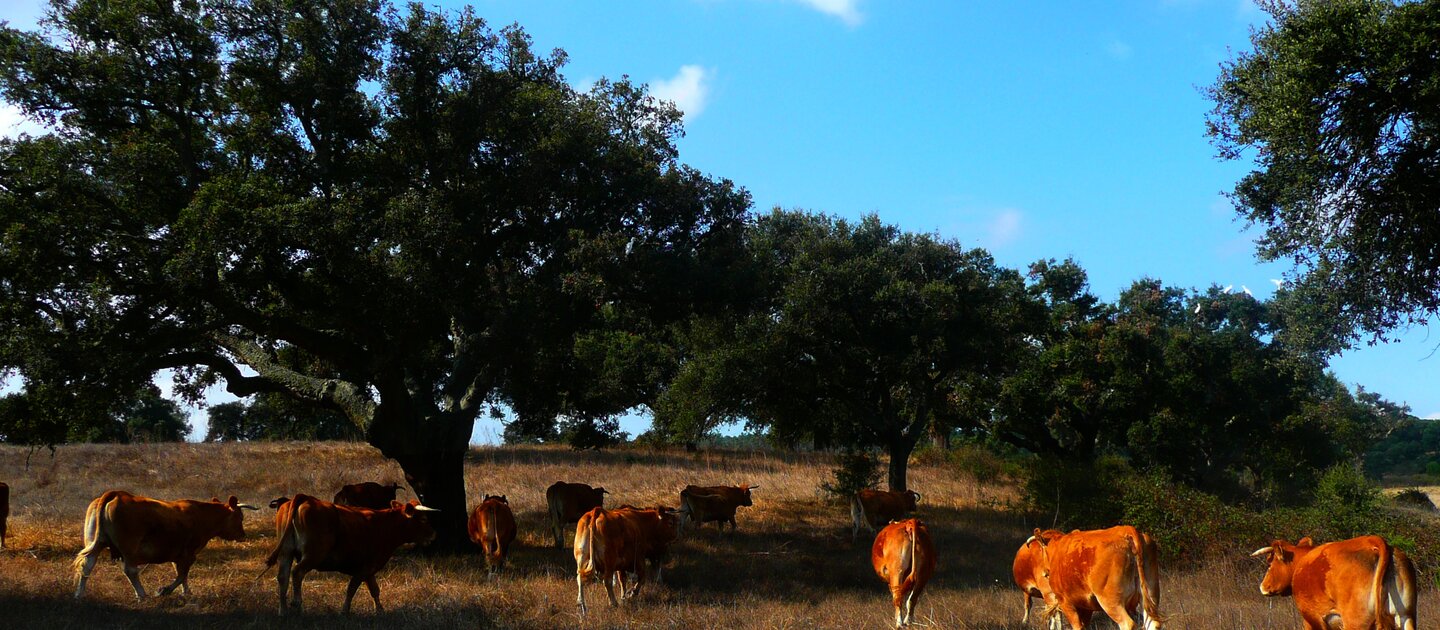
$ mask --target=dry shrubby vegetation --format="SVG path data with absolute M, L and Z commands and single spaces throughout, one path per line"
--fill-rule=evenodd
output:
M 851 543 L 848 512 L 818 489 L 833 467 L 833 459 L 822 455 L 731 452 L 685 453 L 637 450 L 582 452 L 542 447 L 472 448 L 466 467 L 466 488 L 473 502 L 484 493 L 507 494 L 521 528 L 509 569 L 490 576 L 479 556 L 430 558 L 402 552 L 380 576 L 385 624 L 412 627 L 487 626 L 525 628 L 580 627 L 886 627 L 892 618 L 887 593 L 868 565 L 869 537 Z M 256 580 L 273 539 L 269 509 L 246 517 L 248 538 L 242 542 L 212 541 L 192 571 L 193 595 L 135 601 L 116 563 L 106 560 L 97 566 L 86 601 L 74 602 L 70 562 L 79 547 L 85 504 L 105 489 L 122 488 L 161 499 L 235 495 L 254 503 L 301 491 L 327 497 L 345 481 L 400 479 L 400 469 L 368 446 L 339 443 L 274 443 L 270 444 L 80 445 L 59 447 L 54 457 L 13 447 L 0 448 L 0 478 L 12 485 L 11 548 L 0 554 L 0 604 L 9 627 L 268 627 L 276 624 L 274 571 Z M 552 548 L 544 524 L 544 487 L 561 479 L 602 485 L 612 491 L 608 504 L 674 504 L 684 484 L 757 484 L 754 508 L 741 508 L 738 533 L 721 535 L 712 527 L 682 535 L 662 586 L 647 585 L 633 605 L 616 609 L 596 605 L 583 623 L 576 613 L 572 551 Z M 1010 581 L 1010 560 L 1034 523 L 1009 506 L 1020 503 L 1015 485 L 999 480 L 981 483 L 949 466 L 920 462 L 912 470 L 912 486 L 924 492 L 920 515 L 930 526 L 940 557 L 936 578 L 916 609 L 920 622 L 937 628 L 1020 629 L 1021 597 Z M 1242 548 L 1193 569 L 1171 569 L 1163 575 L 1162 608 L 1176 628 L 1292 628 L 1299 621 L 1289 600 L 1268 601 L 1256 592 L 1263 570 Z M 339 616 L 345 580 L 336 574 L 320 574 L 306 582 L 307 613 L 296 627 L 372 627 L 377 619 L 362 591 L 352 618 Z M 1429 575 L 1422 575 L 1421 617 L 1429 618 L 1440 604 Z M 149 566 L 141 575 L 149 590 L 171 579 L 171 567 Z

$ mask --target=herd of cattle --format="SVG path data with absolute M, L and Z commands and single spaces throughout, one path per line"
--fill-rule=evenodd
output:
M 347 614 L 360 584 L 365 584 L 378 612 L 382 610 L 376 576 L 401 544 L 429 542 L 435 535 L 424 514 L 433 510 L 415 501 L 395 501 L 398 484 L 363 483 L 344 486 L 330 502 L 302 494 L 273 500 L 276 545 L 266 560 L 266 570 L 278 564 L 279 613 L 302 611 L 302 582 L 311 571 L 334 571 L 351 576 L 342 610 Z M 1015 554 L 1012 576 L 1024 596 L 1023 622 L 1028 624 L 1034 597 L 1043 600 L 1053 628 L 1082 629 L 1101 611 L 1123 630 L 1161 628 L 1158 547 L 1151 536 L 1125 524 L 1106 530 L 1062 532 L 1036 529 Z M 733 532 L 737 507 L 752 506 L 751 486 L 688 486 L 680 492 L 680 506 L 603 508 L 605 489 L 558 481 L 546 490 L 547 513 L 557 548 L 564 546 L 563 526 L 576 523 L 573 546 L 580 613 L 586 613 L 584 584 L 593 580 L 604 584 L 612 606 L 617 606 L 616 586 L 622 599 L 633 598 L 647 577 L 659 583 L 669 547 L 687 524 L 729 523 Z M 1270 564 L 1259 589 L 1264 596 L 1293 596 L 1306 630 L 1370 628 L 1416 630 L 1417 583 L 1411 559 L 1379 536 L 1363 537 L 1317 545 L 1308 537 L 1293 544 L 1280 539 L 1252 554 Z M 199 552 L 213 537 L 236 541 L 244 538 L 243 512 L 260 508 L 229 499 L 161 501 L 113 489 L 92 500 L 85 513 L 83 547 L 74 560 L 77 599 L 83 596 L 97 558 L 106 550 L 119 559 L 137 598 L 147 597 L 138 575 L 143 564 L 174 563 L 176 579 L 157 591 L 162 597 L 180 588 L 189 595 L 188 574 Z M 917 509 L 920 493 L 862 490 L 851 499 L 852 539 L 863 529 L 879 530 L 871 548 L 871 563 L 878 576 L 889 584 L 897 628 L 910 624 L 916 603 L 936 571 L 936 549 L 925 523 L 908 515 Z M 505 496 L 486 496 L 469 516 L 468 531 L 493 570 L 503 567 L 518 528 Z M 0 482 L 0 549 L 5 547 L 9 487 Z

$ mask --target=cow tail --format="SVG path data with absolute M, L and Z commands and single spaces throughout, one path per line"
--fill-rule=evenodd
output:
M 1164 620 L 1158 612 L 1158 604 L 1154 594 L 1149 590 L 1148 577 L 1145 567 L 1145 546 L 1144 541 L 1133 536 L 1126 535 L 1136 567 L 1141 595 L 1141 605 L 1146 621 L 1146 630 L 1150 628 L 1158 628 Z
M 1376 618 L 1376 626 L 1378 630 L 1391 630 L 1395 628 L 1393 615 L 1388 614 L 1387 610 L 1384 583 L 1386 574 L 1390 565 L 1392 552 L 1391 547 L 1382 540 L 1378 550 L 1378 558 L 1374 578 L 1374 607 Z
M 915 522 L 913 520 L 905 524 L 904 528 L 908 538 L 909 546 L 906 557 L 907 561 L 904 565 L 904 569 L 907 573 L 901 583 L 902 592 L 908 595 L 913 591 L 917 577 L 917 567 L 920 563 L 917 553 L 917 541 L 918 535 Z
M 298 504 L 304 502 L 299 499 L 300 495 L 297 495 L 279 508 L 278 521 L 276 528 L 276 543 L 267 558 L 261 572 L 256 578 L 257 580 L 264 576 L 278 561 L 279 556 L 286 543 L 287 539 L 291 537 L 295 527 L 294 521 L 298 508 Z
M 588 514 L 581 519 L 583 527 L 577 526 L 577 533 L 576 544 L 579 548 L 577 552 L 577 574 L 583 579 L 589 579 L 596 571 L 596 556 L 604 553 L 602 537 L 596 535 L 596 524 L 594 518 L 587 518 Z
M 109 522 L 105 508 L 115 498 L 107 493 L 92 501 L 88 507 L 85 518 L 83 538 L 84 546 L 72 562 L 72 567 L 77 580 L 81 577 L 84 565 L 89 557 L 101 552 L 110 538 L 109 533 Z

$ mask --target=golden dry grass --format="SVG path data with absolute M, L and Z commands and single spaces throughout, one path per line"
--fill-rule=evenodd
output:
M 286 623 L 298 627 L 635 627 L 886 628 L 892 619 L 886 589 L 868 566 L 869 535 L 851 542 L 848 509 L 825 501 L 815 489 L 831 467 L 825 457 L 768 453 L 661 453 L 637 450 L 585 453 L 538 447 L 473 448 L 465 473 L 472 501 L 486 493 L 507 495 L 521 530 L 507 571 L 490 576 L 479 557 L 435 559 L 402 552 L 379 577 L 387 613 L 377 618 L 362 588 L 352 617 L 339 616 L 346 578 L 323 573 L 306 581 L 306 616 Z M 104 559 L 97 565 L 86 601 L 74 602 L 70 562 L 79 547 L 84 506 L 104 489 L 119 488 L 158 498 L 204 498 L 234 494 L 253 504 L 301 491 L 327 497 L 345 481 L 402 479 L 398 467 L 365 445 L 328 443 L 62 446 L 53 459 L 42 450 L 25 469 L 26 449 L 0 447 L 0 478 L 12 486 L 11 548 L 0 554 L 0 609 L 4 627 L 270 627 L 277 624 L 274 571 L 256 580 L 273 539 L 270 509 L 247 517 L 247 541 L 210 543 L 191 572 L 192 594 L 136 602 L 116 563 Z M 610 610 L 601 585 L 588 586 L 592 612 L 582 621 L 575 608 L 574 560 L 569 549 L 554 549 L 544 526 L 544 488 L 557 480 L 582 481 L 610 489 L 609 505 L 676 503 L 678 489 L 687 484 L 754 484 L 756 507 L 740 509 L 738 533 L 720 535 L 711 527 L 682 536 L 661 586 L 648 585 L 633 604 Z M 937 467 L 916 465 L 910 483 L 925 495 L 920 516 L 929 523 L 940 557 L 937 575 L 917 607 L 917 619 L 930 628 L 1020 629 L 1021 596 L 1010 581 L 1010 560 L 1032 525 L 1002 506 L 1016 498 L 1012 486 L 978 484 Z M 1162 607 L 1173 628 L 1294 628 L 1300 624 L 1290 601 L 1260 598 L 1256 587 L 1264 569 L 1237 549 L 1234 559 L 1218 561 L 1197 572 L 1164 573 Z M 1440 598 L 1422 575 L 1421 627 L 1429 627 Z M 168 564 L 147 568 L 141 576 L 150 591 L 174 577 Z

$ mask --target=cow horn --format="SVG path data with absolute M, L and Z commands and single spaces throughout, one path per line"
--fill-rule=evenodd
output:
M 440 512 L 441 510 L 434 508 L 429 507 L 421 504 L 416 504 L 414 508 L 418 511 L 427 512 Z
M 1027 546 L 1032 542 L 1034 542 L 1038 540 L 1037 536 L 1032 535 L 1032 536 L 1028 538 L 1022 546 Z
M 240 503 L 235 506 L 242 509 L 255 510 L 259 510 L 260 508 L 256 506 L 244 503 Z
M 755 485 L 751 485 L 753 486 L 747 486 L 747 490 L 753 490 L 760 487 L 761 486 Z
M 921 501 L 922 497 L 921 493 L 913 491 L 915 495 L 916 501 Z
M 1256 551 L 1251 554 L 1250 553 L 1250 557 L 1257 557 L 1271 553 L 1273 551 L 1273 547 L 1267 546 Z

